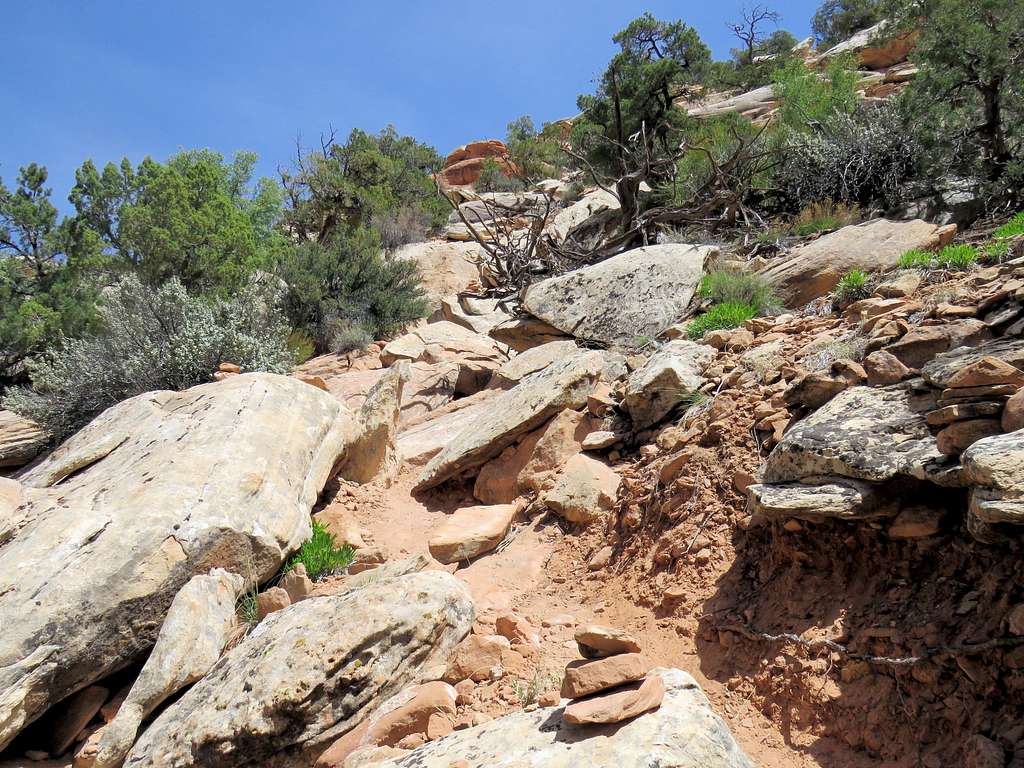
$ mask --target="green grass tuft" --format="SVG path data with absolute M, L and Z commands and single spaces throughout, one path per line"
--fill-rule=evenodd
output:
M 758 316 L 758 308 L 751 304 L 739 302 L 726 302 L 714 306 L 707 312 L 693 320 L 687 327 L 688 338 L 696 340 L 702 338 L 707 332 L 722 329 L 729 329 L 738 327 L 747 320 Z
M 994 232 L 993 236 L 1000 239 L 1016 237 L 1024 234 L 1024 210 L 1013 216 L 1009 221 Z
M 314 520 L 312 524 L 312 537 L 303 543 L 299 550 L 288 562 L 284 569 L 285 574 L 299 563 L 303 563 L 310 579 L 315 580 L 319 577 L 346 568 L 354 559 L 354 550 L 348 544 L 338 547 L 332 534 L 320 523 Z
M 707 274 L 702 278 L 698 293 L 701 298 L 709 299 L 715 304 L 746 304 L 754 307 L 758 314 L 769 314 L 781 308 L 781 303 L 769 285 L 759 275 L 743 272 L 714 271 Z
M 952 270 L 967 270 L 973 268 L 978 260 L 978 251 L 971 245 L 947 245 L 937 253 L 920 250 L 912 250 L 905 253 L 898 259 L 897 266 L 901 269 L 929 269 L 934 268 Z
M 861 270 L 855 269 L 846 273 L 840 280 L 833 292 L 833 302 L 841 304 L 849 304 L 864 298 L 868 297 L 868 274 Z

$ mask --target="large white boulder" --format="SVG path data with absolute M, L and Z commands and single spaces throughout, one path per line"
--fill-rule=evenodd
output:
M 706 259 L 717 251 L 715 247 L 680 244 L 661 244 L 631 250 L 596 264 L 536 283 L 526 291 L 522 304 L 529 313 L 565 333 L 584 340 L 622 347 L 635 347 L 644 340 L 655 337 L 675 322 L 687 308 L 701 280 Z
M 124 768 L 233 768 L 237 766 L 311 765 L 319 753 L 402 689 L 418 681 L 423 668 L 444 663 L 452 649 L 468 634 L 474 619 L 474 606 L 467 587 L 452 575 L 438 570 L 373 580 L 360 589 L 337 595 L 309 598 L 270 615 L 178 701 L 169 707 L 147 728 L 127 757 Z
M 359 437 L 361 426 L 356 416 L 329 394 L 293 378 L 268 374 L 244 374 L 181 392 L 159 391 L 134 397 L 108 409 L 22 477 L 16 526 L 0 518 L 0 658 L 0 750 L 25 726 L 62 698 L 144 657 L 153 645 L 172 598 L 191 577 L 219 566 L 242 574 L 250 583 L 272 577 L 287 555 L 311 535 L 309 512 L 339 458 Z

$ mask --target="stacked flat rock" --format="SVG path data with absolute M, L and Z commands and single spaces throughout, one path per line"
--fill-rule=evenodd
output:
M 936 438 L 940 452 L 953 456 L 958 455 L 976 441 L 1003 432 L 1001 420 L 1007 400 L 1024 387 L 1024 371 L 994 356 L 988 356 L 970 364 L 952 376 L 937 400 L 937 409 L 927 415 L 928 424 L 939 429 Z
M 611 724 L 632 718 L 659 707 L 666 692 L 661 677 L 647 675 L 653 666 L 640 652 L 640 647 L 634 638 L 618 630 L 597 626 L 587 626 L 577 631 L 575 638 L 581 654 L 587 658 L 567 664 L 560 695 L 574 700 L 564 710 L 564 721 L 573 724 Z

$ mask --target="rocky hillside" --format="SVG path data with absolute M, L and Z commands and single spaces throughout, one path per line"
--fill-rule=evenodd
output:
M 672 198 L 650 169 L 609 181 L 596 172 L 554 167 L 497 140 L 470 142 L 449 154 L 431 179 L 451 213 L 431 238 L 383 245 L 346 233 L 355 259 L 369 251 L 379 292 L 408 290 L 411 319 L 379 316 L 376 341 L 324 311 L 329 344 L 283 325 L 267 335 L 309 348 L 303 363 L 288 368 L 240 331 L 246 358 L 211 361 L 199 386 L 148 390 L 65 424 L 68 438 L 8 410 L 0 417 L 0 768 L 362 768 L 570 766 L 1008 768 L 1024 766 L 1024 576 L 1020 567 L 1024 518 L 1024 214 L 965 218 L 955 205 L 850 206 L 832 200 L 765 222 L 769 190 L 755 189 L 762 133 L 747 123 L 725 158 L 709 154 L 707 179 L 694 193 Z M 916 38 L 902 34 L 881 48 L 869 30 L 823 53 L 799 46 L 800 68 L 858 55 L 861 100 L 890 98 L 916 71 L 905 59 Z M 725 112 L 767 126 L 786 119 L 770 85 L 767 92 L 698 94 L 666 106 L 701 118 Z M 290 231 L 308 271 L 330 268 L 332 214 L 317 222 L 316 200 L 301 200 Z M 565 153 L 582 152 L 577 120 L 554 126 Z M 526 184 L 526 162 L 556 173 Z M 199 323 L 182 334 L 194 348 L 205 335 Z M 41 384 L 28 397 L 67 396 Z M 295 287 L 260 274 L 282 296 Z M 399 279 L 419 274 L 423 295 Z M 248 304 L 218 303 L 228 316 Z M 252 314 L 269 315 L 267 293 Z

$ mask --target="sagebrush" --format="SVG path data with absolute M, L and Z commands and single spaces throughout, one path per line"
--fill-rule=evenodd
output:
M 94 334 L 78 339 L 69 339 L 28 364 L 32 386 L 11 389 L 3 400 L 3 406 L 43 425 L 54 439 L 60 439 L 84 425 L 101 411 L 128 397 L 154 390 L 178 390 L 208 381 L 220 362 L 234 362 L 245 371 L 287 372 L 295 359 L 288 345 L 290 329 L 285 319 L 261 286 L 249 286 L 230 299 L 211 299 L 190 295 L 175 277 L 159 288 L 151 288 L 132 275 L 103 292 L 99 308 L 100 328 Z

